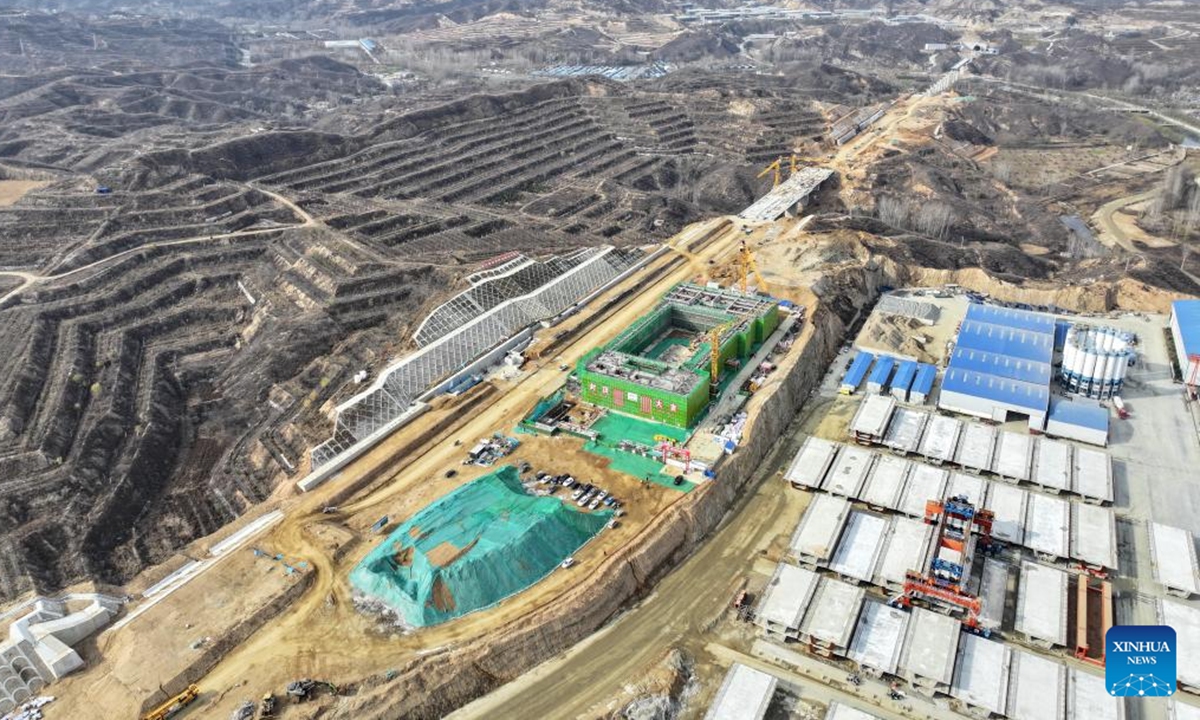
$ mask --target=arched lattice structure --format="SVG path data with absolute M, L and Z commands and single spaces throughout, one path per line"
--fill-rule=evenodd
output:
M 334 436 L 311 451 L 312 467 L 314 471 L 401 416 L 417 397 L 523 329 L 565 311 L 588 294 L 619 276 L 634 265 L 638 254 L 608 246 L 587 249 L 540 263 L 519 255 L 469 277 L 472 287 L 433 311 L 417 330 L 416 338 L 423 348 L 388 367 L 368 389 L 338 406 Z

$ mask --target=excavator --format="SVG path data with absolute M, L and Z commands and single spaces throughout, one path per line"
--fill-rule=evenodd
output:
M 190 684 L 181 692 L 169 698 L 151 711 L 141 716 L 141 720 L 166 720 L 176 715 L 196 700 L 199 694 L 199 687 L 195 684 Z

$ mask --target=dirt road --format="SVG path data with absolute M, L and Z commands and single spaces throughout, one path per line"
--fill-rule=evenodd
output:
M 1100 232 L 1098 238 L 1102 243 L 1110 247 L 1119 247 L 1131 253 L 1139 253 L 1138 249 L 1133 243 L 1128 234 L 1115 219 L 1114 215 L 1119 212 L 1125 207 L 1149 200 L 1157 195 L 1157 189 L 1130 196 L 1119 198 L 1104 204 L 1093 216 L 1093 221 L 1098 225 Z

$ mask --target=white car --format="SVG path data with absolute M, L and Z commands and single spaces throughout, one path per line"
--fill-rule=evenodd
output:
M 564 570 L 571 567 L 576 563 L 573 557 L 569 557 L 562 561 L 561 566 Z

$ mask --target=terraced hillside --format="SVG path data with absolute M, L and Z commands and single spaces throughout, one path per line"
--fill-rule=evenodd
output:
M 411 330 L 482 261 L 513 250 L 537 256 L 600 244 L 637 245 L 667 236 L 697 217 L 743 208 L 760 190 L 756 163 L 823 131 L 824 117 L 800 99 L 758 98 L 753 112 L 731 113 L 736 97 L 675 95 L 664 88 L 635 89 L 609 82 L 567 80 L 502 94 L 475 96 L 366 123 L 364 106 L 330 126 L 310 104 L 333 88 L 356 95 L 372 82 L 340 64 L 314 60 L 249 70 L 189 69 L 127 75 L 67 74 L 0 99 L 6 122 L 0 162 L 10 174 L 39 173 L 49 181 L 0 212 L 0 332 L 11 351 L 0 358 L 0 549 L 0 597 L 56 588 L 84 578 L 117 583 L 230 520 L 272 492 L 279 481 L 305 471 L 309 449 L 332 431 L 325 410 L 358 389 L 351 378 L 361 370 L 376 371 L 411 344 Z M 304 128 L 259 127 L 254 113 L 277 116 L 293 107 Z M 205 115 L 220 95 L 249 115 Z M 720 125 L 740 126 L 743 142 L 730 144 Z M 192 105 L 173 109 L 163 96 L 183 93 Z M 50 128 L 46 142 L 28 142 L 34 128 Z M 76 104 L 49 101 L 73 93 Z M 296 85 L 273 83 L 277 72 Z

